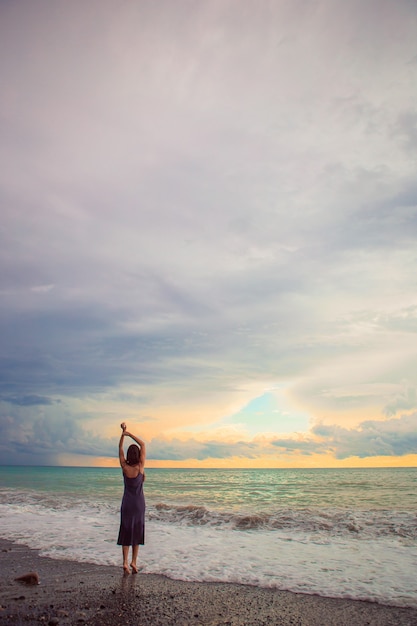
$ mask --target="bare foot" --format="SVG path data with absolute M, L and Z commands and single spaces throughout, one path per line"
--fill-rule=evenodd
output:
M 131 565 L 132 571 L 133 574 L 137 574 L 138 573 L 138 569 L 136 565 L 136 564 L 133 563 L 133 562 L 129 565 Z
M 128 575 L 130 574 L 130 570 L 127 564 L 124 564 L 123 566 L 124 574 Z

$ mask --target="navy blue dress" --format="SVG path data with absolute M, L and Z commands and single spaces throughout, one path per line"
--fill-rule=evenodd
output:
M 143 490 L 143 474 L 139 473 L 136 478 L 129 478 L 124 475 L 124 493 L 121 505 L 121 520 L 117 544 L 127 546 L 140 545 L 144 545 L 145 513 L 145 500 Z

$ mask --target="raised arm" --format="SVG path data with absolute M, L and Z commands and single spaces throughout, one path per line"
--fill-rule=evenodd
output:
M 123 445 L 124 439 L 126 432 L 126 426 L 124 423 L 121 424 L 122 432 L 119 442 L 119 458 L 120 464 L 123 469 L 126 464 L 126 461 L 124 453 Z
M 142 470 L 145 464 L 146 454 L 146 446 L 144 441 L 138 437 L 129 432 L 125 429 L 123 434 L 130 437 L 139 445 L 140 449 L 140 458 L 139 463 L 141 467 Z
M 127 465 L 126 461 L 123 448 L 124 437 L 128 436 L 134 440 L 139 446 L 140 455 L 139 462 L 140 470 L 143 472 L 146 456 L 146 446 L 144 441 L 138 437 L 127 431 L 126 423 L 125 425 L 124 421 L 121 425 L 122 431 L 123 431 L 119 442 L 119 458 L 121 467 L 123 468 Z

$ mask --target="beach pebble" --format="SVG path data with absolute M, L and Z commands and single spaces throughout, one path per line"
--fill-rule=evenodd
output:
M 59 619 L 57 617 L 53 617 L 49 620 L 48 625 L 49 626 L 57 626 L 59 623 Z
M 30 572 L 15 578 L 15 581 L 21 582 L 21 583 L 29 585 L 38 585 L 39 583 L 39 576 L 37 572 Z

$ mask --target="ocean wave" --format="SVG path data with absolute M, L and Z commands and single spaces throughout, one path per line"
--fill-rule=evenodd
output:
M 331 536 L 345 535 L 370 538 L 384 536 L 392 536 L 404 539 L 417 539 L 417 514 L 409 511 L 374 510 L 361 510 L 353 512 L 344 510 L 316 510 L 311 508 L 301 509 L 280 509 L 272 513 L 233 513 L 210 510 L 204 506 L 188 505 L 175 505 L 161 502 L 148 508 L 148 516 L 151 520 L 178 525 L 196 526 L 225 527 L 230 529 L 246 531 L 267 530 L 273 531 L 282 530 L 327 534 Z
M 18 490 L 0 488 L 0 507 L 16 507 L 16 510 L 36 511 L 45 514 L 49 512 L 70 511 L 100 515 L 105 512 L 119 511 L 120 506 L 120 499 L 110 500 L 109 499 L 95 500 L 84 497 L 74 497 L 74 495 L 38 492 L 27 490 Z
M 417 512 L 408 510 L 368 509 L 351 510 L 340 508 L 289 508 L 281 507 L 271 512 L 260 511 L 212 509 L 202 505 L 168 503 L 164 502 L 153 503 L 149 498 L 147 504 L 147 518 L 151 521 L 178 526 L 205 527 L 228 530 L 253 532 L 260 531 L 279 531 L 287 533 L 290 537 L 293 533 L 311 534 L 321 538 L 342 537 L 370 539 L 381 537 L 393 537 L 405 542 L 417 540 Z M 35 511 L 43 516 L 53 512 L 67 511 L 100 519 L 102 515 L 117 515 L 120 507 L 120 497 L 108 499 L 77 497 L 66 494 L 59 497 L 55 494 L 21 490 L 0 489 L 0 505 L 8 507 L 12 506 L 21 511 Z
M 417 606 L 417 594 L 415 584 L 415 564 L 417 556 L 417 544 L 415 540 L 416 515 L 409 511 L 366 511 L 299 509 L 281 509 L 271 512 L 211 510 L 205 506 L 154 503 L 149 501 L 147 511 L 147 541 L 139 554 L 144 572 L 188 580 L 235 582 L 304 593 L 313 593 L 335 597 L 348 597 L 405 606 Z M 64 501 L 46 494 L 29 497 L 28 493 L 15 494 L 12 504 L 8 497 L 0 501 L 0 535 L 6 539 L 40 550 L 42 555 L 86 562 L 120 565 L 121 553 L 116 543 L 119 521 L 118 502 L 69 498 Z

